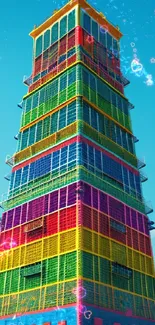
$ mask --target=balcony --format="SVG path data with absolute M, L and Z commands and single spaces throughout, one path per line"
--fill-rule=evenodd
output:
M 125 87 L 130 84 L 130 81 L 128 80 L 122 75 L 121 77 L 121 81 L 122 81 L 124 87 Z
M 137 166 L 139 170 L 142 168 L 143 168 L 147 165 L 146 164 L 144 160 L 144 158 L 142 159 L 137 159 Z
M 146 202 L 144 203 L 145 205 L 145 212 L 147 215 L 153 212 L 153 208 L 151 202 Z
M 12 156 L 7 155 L 5 162 L 8 166 L 13 167 L 14 163 L 14 156 L 10 157 Z
M 148 222 L 148 227 L 149 231 L 155 230 L 155 222 L 150 220 Z
M 4 180 L 5 179 L 8 181 L 12 180 L 11 179 L 11 174 L 8 174 L 4 176 Z
M 134 143 L 140 142 L 139 141 L 139 139 L 135 136 L 133 136 L 133 139 Z
M 23 83 L 29 87 L 32 83 L 32 76 L 29 77 L 25 76 L 23 78 Z
M 129 103 L 128 108 L 130 110 L 134 109 L 134 105 L 133 104 L 129 102 L 128 105 Z
M 17 104 L 17 108 L 18 106 L 21 110 L 23 107 L 22 108 L 23 101 L 21 101 L 21 102 Z
M 140 174 L 140 179 L 142 183 L 143 183 L 148 180 L 148 178 L 145 173 L 141 171 Z

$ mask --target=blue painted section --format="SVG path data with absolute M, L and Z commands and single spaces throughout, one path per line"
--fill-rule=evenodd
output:
M 47 322 L 49 322 L 53 325 L 58 325 L 58 322 L 65 321 L 67 322 L 67 325 L 73 325 L 77 324 L 77 312 L 76 307 L 70 307 L 66 308 L 59 308 L 61 309 L 56 308 L 55 310 L 39 313 L 33 314 L 25 314 L 14 319 L 14 317 L 10 318 L 0 319 L 0 325 L 42 325 Z
M 95 323 L 94 317 L 95 318 L 101 318 L 102 320 L 102 325 L 151 325 L 155 324 L 155 319 L 154 321 L 148 320 L 139 319 L 134 317 L 118 314 L 117 313 L 104 310 L 97 308 L 87 306 L 87 312 L 84 312 L 86 313 L 82 315 L 82 325 L 94 325 Z M 90 317 L 90 319 L 86 319 Z M 90 311 L 91 313 L 88 312 Z

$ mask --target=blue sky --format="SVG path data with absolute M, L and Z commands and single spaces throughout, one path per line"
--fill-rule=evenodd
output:
M 147 175 L 149 179 L 143 186 L 143 193 L 147 201 L 151 201 L 155 209 L 155 147 L 154 143 L 155 113 L 155 63 L 155 36 L 155 5 L 154 0 L 143 0 L 139 1 L 131 0 L 98 0 L 94 1 L 92 0 L 88 2 L 104 13 L 108 19 L 114 24 L 119 26 L 124 36 L 121 42 L 122 69 L 125 75 L 131 82 L 125 91 L 127 98 L 135 105 L 135 109 L 131 111 L 131 115 L 134 133 L 140 141 L 136 146 L 137 155 L 141 158 L 145 157 L 147 165 L 143 170 Z M 0 193 L 7 193 L 8 183 L 3 177 L 10 172 L 10 168 L 5 165 L 5 158 L 8 154 L 12 155 L 16 149 L 16 141 L 13 136 L 18 133 L 21 111 L 16 105 L 21 101 L 23 95 L 27 92 L 27 88 L 22 84 L 23 76 L 31 74 L 32 64 L 32 40 L 28 35 L 35 25 L 40 23 L 52 14 L 53 10 L 58 8 L 67 1 L 31 0 L 24 1 L 18 0 L 9 0 L 0 2 L 0 78 L 1 113 L 0 142 Z M 139 77 L 132 73 L 130 66 L 135 52 L 143 67 L 143 75 Z M 145 83 L 147 80 L 146 75 L 151 75 L 154 85 L 149 86 Z M 152 234 L 152 242 L 155 250 L 155 230 Z M 149 216 L 155 221 L 154 213 Z

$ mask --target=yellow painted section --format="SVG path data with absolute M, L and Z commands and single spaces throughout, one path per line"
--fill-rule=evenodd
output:
M 77 250 L 81 250 L 98 256 L 107 258 L 108 260 L 117 262 L 123 265 L 148 275 L 154 275 L 153 262 L 152 258 L 121 243 L 108 237 L 104 236 L 84 227 L 76 227 L 76 228 L 57 233 L 57 234 L 34 241 L 25 245 L 22 245 L 16 248 L 12 249 L 0 258 L 0 272 L 7 271 L 15 268 L 22 267 L 28 265 L 59 255 L 66 254 L 73 251 Z M 129 261 L 128 254 L 132 254 L 132 258 Z M 145 264 L 142 266 L 142 258 Z
M 88 3 L 84 0 L 71 0 L 71 1 L 67 3 L 64 7 L 57 11 L 48 19 L 42 24 L 34 29 L 35 30 L 31 31 L 29 35 L 34 38 L 38 37 L 38 36 L 53 24 L 57 21 L 64 15 L 66 14 L 77 5 L 78 5 L 84 9 L 88 14 L 102 26 L 102 25 L 105 26 L 106 25 L 110 34 L 118 40 L 122 37 L 122 33 L 120 32 L 118 28 L 114 27 L 111 23 L 109 23 L 103 15 L 95 10 L 93 7 L 91 7 L 89 3 Z
M 47 148 L 50 149 L 50 147 L 55 145 L 59 143 L 65 139 L 69 138 L 72 136 L 77 134 L 78 130 L 78 128 L 79 120 L 59 131 L 41 140 L 19 152 L 14 155 L 15 162 L 14 166 L 21 161 L 33 156 Z M 119 145 L 117 144 L 109 138 L 95 130 L 85 122 L 82 122 L 84 126 L 86 126 L 88 130 L 93 132 L 94 135 L 98 135 L 98 139 L 97 144 L 102 145 L 106 150 L 106 146 L 104 146 L 104 140 L 109 143 L 110 143 L 116 148 L 120 149 L 120 152 L 125 154 L 124 160 L 125 158 L 125 161 L 127 157 L 130 157 L 136 159 L 136 156 L 129 152 L 125 149 Z

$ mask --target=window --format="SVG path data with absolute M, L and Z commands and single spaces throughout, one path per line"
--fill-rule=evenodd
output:
M 107 49 L 111 51 L 112 51 L 112 37 L 108 32 L 107 34 Z
M 117 99 L 116 95 L 112 90 L 111 94 L 112 100 L 112 105 L 116 107 L 117 107 Z
M 126 227 L 124 225 L 117 222 L 112 219 L 111 218 L 110 223 L 111 228 L 112 228 L 119 232 L 126 234 Z
M 67 157 L 68 147 L 67 146 L 61 149 L 60 164 L 61 165 L 67 164 Z
M 35 141 L 35 137 L 36 125 L 34 125 L 28 130 L 30 130 L 29 135 L 29 145 L 28 143 L 29 146 L 33 144 Z
M 26 104 L 26 112 L 30 111 L 31 109 L 32 100 L 32 96 L 31 95 L 28 99 L 27 97 Z
M 67 124 L 68 125 L 72 123 L 76 120 L 76 102 L 74 102 L 68 105 Z
M 15 188 L 19 186 L 20 186 L 21 176 L 22 169 L 20 169 L 16 171 L 15 182 L 14 186 Z
M 98 24 L 94 21 L 92 19 L 92 36 L 96 39 L 94 40 L 98 41 Z
M 68 32 L 75 27 L 75 9 L 69 13 L 68 18 Z
M 97 169 L 102 170 L 101 157 L 101 152 L 95 149 L 95 164 Z
M 49 116 L 43 120 L 43 132 L 42 130 L 43 138 L 44 138 L 48 136 L 49 136 L 50 124 L 50 116 Z
M 42 40 L 43 36 L 41 34 L 41 36 L 37 38 L 36 43 L 36 57 L 39 56 L 42 52 Z
M 60 153 L 60 149 L 59 151 L 53 152 L 52 167 L 52 169 L 55 169 L 59 167 L 59 161 Z
M 100 28 L 100 42 L 105 48 L 106 46 L 106 32 L 101 26 Z
M 83 81 L 87 86 L 89 82 L 89 75 L 87 71 L 83 70 L 82 73 L 83 71 Z
M 58 23 L 57 23 L 55 24 L 54 24 L 51 30 L 51 44 L 52 44 L 58 40 Z
M 98 130 L 97 125 L 97 112 L 93 109 L 91 109 L 91 126 L 97 130 Z
M 22 150 L 27 147 L 28 136 L 29 134 L 29 129 L 27 129 L 23 131 L 21 139 L 21 150 Z
M 62 18 L 60 22 L 60 38 L 66 34 L 67 32 L 67 16 L 66 16 Z
M 39 92 L 35 93 L 33 96 L 33 100 L 32 107 L 34 108 L 38 106 L 38 102 Z
M 84 121 L 90 125 L 90 120 L 89 107 L 87 103 L 83 103 L 83 117 Z
M 66 107 L 62 108 L 59 112 L 59 129 L 61 129 L 65 127 L 66 125 Z
M 36 142 L 40 141 L 42 137 L 42 127 L 43 121 L 39 121 L 37 124 L 36 133 Z
M 75 69 L 71 71 L 69 71 L 68 78 L 68 87 L 73 84 L 76 80 L 76 73 Z
M 50 30 L 47 30 L 44 34 L 44 50 L 45 50 L 49 47 L 50 43 Z
M 89 16 L 84 12 L 83 13 L 83 27 L 90 35 L 91 31 L 91 20 Z
M 92 88 L 95 92 L 96 90 L 96 82 L 95 78 L 91 73 L 90 75 L 90 88 Z
M 23 184 L 27 182 L 28 180 L 29 164 L 27 167 L 26 165 L 23 169 L 21 180 L 21 184 Z
M 59 59 L 58 64 L 59 62 L 59 64 L 65 60 L 66 60 L 66 54 L 65 54 L 59 57 Z
M 127 101 L 125 100 L 123 100 L 123 111 L 127 116 L 128 114 L 128 106 L 129 106 Z
M 75 54 L 75 48 L 71 49 L 69 52 L 68 50 L 67 57 L 68 58 Z
M 113 52 L 114 56 L 118 58 L 119 54 L 119 48 L 118 41 L 114 39 L 113 40 Z
M 116 262 L 112 262 L 112 272 L 116 274 L 124 277 L 128 279 L 132 277 L 133 273 L 133 271 L 129 268 L 119 264 Z
M 50 133 L 52 134 L 56 132 L 57 132 L 58 128 L 57 126 L 58 122 L 58 112 L 54 113 L 51 117 L 51 132 Z
M 68 75 L 64 74 L 60 77 L 60 92 L 64 90 L 65 88 L 66 90 L 67 82 L 67 76 Z
M 127 137 L 127 133 L 122 130 L 122 140 L 123 148 L 126 148 L 124 149 L 128 150 Z
M 76 160 L 76 143 L 72 143 L 74 144 L 69 145 L 69 152 L 68 161 L 70 162 Z

